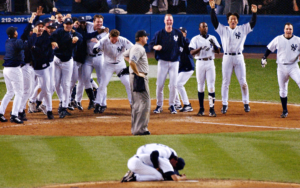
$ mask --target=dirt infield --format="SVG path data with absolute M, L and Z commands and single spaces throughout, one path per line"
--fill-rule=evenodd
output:
M 208 101 L 205 101 L 206 116 L 202 117 L 197 116 L 199 105 L 197 100 L 191 100 L 191 103 L 194 108 L 194 112 L 178 112 L 178 114 L 170 114 L 167 108 L 168 101 L 164 101 L 165 105 L 161 114 L 155 114 L 151 111 L 149 126 L 149 130 L 152 135 L 181 134 L 186 134 L 232 132 L 263 131 L 291 129 L 300 129 L 300 115 L 299 117 L 300 106 L 296 105 L 289 105 L 289 115 L 286 119 L 280 118 L 281 110 L 281 104 L 250 102 L 251 112 L 247 113 L 244 111 L 242 102 L 230 101 L 228 111 L 226 115 L 220 113 L 221 101 L 216 101 L 215 106 L 217 117 L 208 117 Z M 57 113 L 58 101 L 53 101 L 53 106 L 54 120 L 48 120 L 46 116 L 42 113 L 27 114 L 28 121 L 21 125 L 17 125 L 9 122 L 4 123 L 0 123 L 0 135 L 37 135 L 60 136 L 97 136 L 101 135 L 110 136 L 128 136 L 132 135 L 130 130 L 131 124 L 130 106 L 128 100 L 108 100 L 108 107 L 104 114 L 94 114 L 92 110 L 87 110 L 88 103 L 87 99 L 81 103 L 85 109 L 82 111 L 77 110 L 71 111 L 72 115 L 60 120 Z M 248 181 L 216 180 L 199 180 L 196 182 L 183 182 L 178 183 L 172 182 L 138 182 L 132 183 L 106 182 L 84 183 L 65 185 L 56 185 L 50 187 L 300 187 L 298 184 L 287 184 L 267 182 Z M 12 107 L 12 103 L 10 103 L 6 111 L 5 117 L 9 119 L 9 113 Z M 154 110 L 156 101 L 152 99 L 152 104 L 151 109 Z

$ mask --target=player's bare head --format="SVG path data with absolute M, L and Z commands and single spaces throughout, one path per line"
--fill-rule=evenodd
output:
M 201 22 L 199 25 L 199 30 L 201 35 L 206 35 L 208 32 L 208 26 L 206 22 Z
M 173 24 L 173 16 L 170 14 L 166 14 L 164 18 L 164 22 L 166 27 L 172 28 Z
M 286 38 L 288 38 L 292 37 L 293 33 L 293 25 L 290 23 L 286 23 L 284 27 L 284 34 Z
M 63 15 L 61 13 L 57 12 L 55 16 L 58 22 L 62 22 L 63 20 Z
M 37 34 L 40 35 L 42 34 L 45 28 L 44 29 L 44 24 L 39 24 L 36 26 L 37 30 Z
M 120 37 L 120 32 L 118 30 L 114 29 L 110 31 L 110 36 L 109 34 L 110 38 L 109 36 L 111 43 L 115 44 L 118 40 L 119 35 Z
M 233 29 L 237 26 L 239 19 L 239 14 L 237 13 L 233 13 L 229 12 L 228 14 L 227 12 L 227 17 L 228 23 L 230 28 Z
M 95 15 L 93 19 L 94 27 L 95 31 L 96 29 L 100 29 L 103 25 L 103 23 L 104 17 L 101 15 Z
M 17 38 L 18 36 L 17 28 L 12 26 L 8 28 L 7 28 L 6 32 L 9 38 Z

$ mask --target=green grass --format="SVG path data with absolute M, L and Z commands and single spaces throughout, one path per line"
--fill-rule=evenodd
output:
M 137 148 L 144 144 L 153 142 L 166 144 L 175 149 L 179 155 L 184 158 L 186 162 L 186 166 L 182 173 L 185 173 L 189 179 L 211 178 L 218 179 L 233 179 L 256 180 L 300 183 L 300 164 L 299 160 L 300 154 L 300 142 L 299 131 L 271 131 L 269 132 L 231 133 L 209 134 L 173 135 L 138 137 L 131 136 L 121 137 L 57 137 L 35 136 L 0 136 L 0 146 L 1 150 L 0 155 L 0 187 L 25 187 L 40 186 L 58 183 L 64 183 L 98 181 L 119 180 L 127 170 L 127 160 L 135 153 Z

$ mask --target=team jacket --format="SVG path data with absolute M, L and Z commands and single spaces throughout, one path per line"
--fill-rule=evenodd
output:
M 47 68 L 49 65 L 50 60 L 52 53 L 52 48 L 49 36 L 50 35 L 46 32 L 48 31 L 44 31 L 40 37 L 36 37 L 38 36 L 34 33 L 30 38 L 28 42 L 28 46 L 31 51 L 32 56 L 33 66 L 34 70 L 41 70 Z
M 5 53 L 3 66 L 6 67 L 17 67 L 24 63 L 24 44 L 22 40 L 21 39 L 13 38 L 12 39 L 8 38 L 5 43 Z
M 157 45 L 161 45 L 162 49 L 159 51 L 155 51 L 155 59 L 158 60 L 162 59 L 161 60 L 174 62 L 180 60 L 180 54 L 183 50 L 184 44 L 184 38 L 180 30 L 172 28 L 174 29 L 169 33 L 164 29 L 161 30 L 155 33 L 155 35 L 151 41 L 149 45 L 150 50 L 153 50 L 153 46 Z
M 190 40 L 188 38 L 184 38 L 184 47 L 183 51 L 180 56 L 179 69 L 179 73 L 182 72 L 187 72 L 195 69 L 195 67 L 193 57 L 190 53 L 189 44 L 190 44 Z
M 82 42 L 83 38 L 81 34 L 77 32 L 73 32 L 75 33 L 65 31 L 63 28 L 60 28 L 55 31 L 52 34 L 50 38 L 51 43 L 52 42 L 56 42 L 58 44 L 58 48 L 54 50 L 54 55 L 60 59 L 63 62 L 69 61 L 72 57 L 73 53 L 73 49 Z M 74 37 L 76 36 L 80 39 L 74 45 L 72 42 L 72 38 Z

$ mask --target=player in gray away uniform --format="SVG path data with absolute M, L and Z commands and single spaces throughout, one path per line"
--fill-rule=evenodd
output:
M 151 135 L 147 128 L 150 117 L 150 110 L 151 104 L 149 88 L 147 75 L 149 71 L 149 68 L 147 56 L 144 46 L 147 42 L 149 34 L 148 34 L 143 30 L 139 30 L 135 35 L 136 44 L 128 50 L 123 53 L 124 58 L 130 63 L 130 69 L 129 67 L 130 77 L 129 75 L 130 80 L 130 84 L 132 99 L 132 108 L 131 112 L 132 118 L 132 126 L 131 131 L 133 135 Z M 140 79 L 144 82 L 145 90 L 143 91 L 136 91 L 134 87 L 134 83 L 138 77 Z
M 94 113 L 103 113 L 107 107 L 106 100 L 107 85 L 108 85 L 110 79 L 114 72 L 118 73 L 123 70 L 126 66 L 123 55 L 122 55 L 125 50 L 131 48 L 133 45 L 129 40 L 123 37 L 119 36 L 120 32 L 114 28 L 110 33 L 109 37 L 106 37 L 102 39 L 95 45 L 93 50 L 94 54 L 98 54 L 101 50 L 104 54 L 104 61 L 101 72 L 101 76 L 99 86 L 97 90 L 96 105 Z M 129 79 L 129 75 L 121 75 L 120 79 L 122 83 L 125 87 L 130 105 L 131 105 L 131 95 Z
M 216 32 L 220 35 L 222 46 L 224 53 L 222 64 L 222 102 L 223 106 L 221 111 L 224 115 L 228 109 L 228 99 L 229 87 L 232 74 L 233 70 L 234 70 L 240 85 L 242 94 L 242 100 L 244 104 L 244 112 L 250 112 L 249 99 L 249 94 L 248 85 L 246 79 L 246 68 L 243 54 L 242 53 L 244 44 L 247 36 L 253 29 L 256 23 L 256 18 L 257 6 L 253 4 L 251 9 L 253 14 L 250 22 L 242 25 L 238 25 L 239 15 L 236 13 L 228 13 L 227 18 L 229 26 L 225 26 L 218 21 L 215 11 L 215 0 L 211 0 L 209 1 L 211 8 L 211 20 Z
M 293 35 L 293 25 L 290 23 L 286 23 L 284 27 L 284 34 L 276 37 L 268 44 L 266 52 L 262 59 L 261 63 L 263 68 L 267 64 L 266 60 L 269 54 L 277 49 L 277 72 L 279 88 L 279 93 L 282 105 L 283 111 L 280 118 L 284 118 L 288 116 L 287 104 L 288 84 L 290 76 L 295 82 L 300 89 L 300 70 L 298 65 L 300 52 L 300 38 Z

